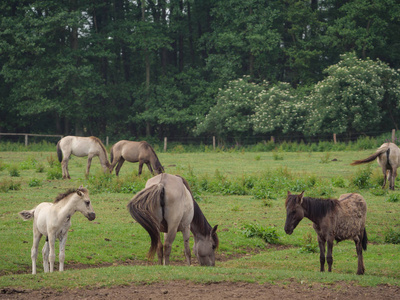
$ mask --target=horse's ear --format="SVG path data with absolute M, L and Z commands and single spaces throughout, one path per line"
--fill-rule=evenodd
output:
M 216 233 L 218 226 L 219 225 L 215 225 L 213 229 L 212 228 L 211 236 L 212 236 Z
M 287 191 L 287 196 L 289 196 L 293 194 L 289 191 Z
M 302 204 L 303 200 L 304 191 L 303 190 L 301 194 L 299 194 L 298 198 L 299 196 L 299 203 Z
M 83 185 L 82 185 L 76 190 L 78 191 L 76 191 L 78 195 L 82 197 L 83 195 L 84 194 L 80 191 L 83 189 Z

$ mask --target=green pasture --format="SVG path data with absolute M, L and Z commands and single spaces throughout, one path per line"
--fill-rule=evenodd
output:
M 35 289 L 44 287 L 63 288 L 111 286 L 166 280 L 191 280 L 197 282 L 228 281 L 267 282 L 285 282 L 292 280 L 308 283 L 346 281 L 363 285 L 391 284 L 400 286 L 400 245 L 387 242 L 389 236 L 398 243 L 400 239 L 400 203 L 397 191 L 382 191 L 379 187 L 382 175 L 376 162 L 366 166 L 351 167 L 352 160 L 367 157 L 373 150 L 360 151 L 324 152 L 242 152 L 158 153 L 167 173 L 182 175 L 188 179 L 193 189 L 195 197 L 211 225 L 219 224 L 218 233 L 220 241 L 215 269 L 199 267 L 192 253 L 193 267 L 184 267 L 183 243 L 180 233 L 176 237 L 169 267 L 156 266 L 156 260 L 148 262 L 146 256 L 150 243 L 147 232 L 131 218 L 125 207 L 134 194 L 143 187 L 150 174 L 146 166 L 141 178 L 137 177 L 138 164 L 125 163 L 121 170 L 119 178 L 103 175 L 97 158 L 93 158 L 90 176 L 85 179 L 86 158 L 72 157 L 69 166 L 71 181 L 56 179 L 60 169 L 55 152 L 0 152 L 0 287 Z M 335 197 L 348 192 L 360 192 L 368 203 L 367 221 L 368 249 L 364 254 L 366 273 L 363 277 L 355 275 L 358 261 L 353 241 L 344 241 L 334 246 L 333 257 L 333 272 L 321 274 L 319 270 L 319 251 L 313 252 L 317 244 L 316 235 L 309 220 L 303 219 L 292 235 L 286 235 L 283 229 L 286 216 L 284 202 L 286 191 L 299 192 L 305 189 L 305 195 L 316 197 Z M 73 216 L 66 249 L 65 273 L 44 274 L 40 250 L 37 265 L 38 275 L 31 275 L 32 221 L 23 221 L 18 215 L 19 211 L 32 208 L 44 201 L 52 201 L 60 193 L 69 188 L 76 188 L 82 185 L 88 187 L 97 218 L 91 223 L 78 212 Z M 257 237 L 248 238 L 244 233 L 248 225 L 255 225 L 277 234 L 278 242 L 272 245 Z M 365 173 L 370 174 L 365 185 L 355 183 Z

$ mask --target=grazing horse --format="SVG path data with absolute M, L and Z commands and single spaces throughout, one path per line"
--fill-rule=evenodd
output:
M 148 180 L 144 189 L 137 194 L 127 205 L 129 211 L 132 216 L 149 234 L 151 238 L 151 246 L 147 258 L 152 259 L 157 251 L 159 264 L 169 265 L 169 257 L 171 252 L 172 244 L 176 236 L 177 231 L 182 231 L 184 242 L 184 251 L 187 264 L 191 265 L 191 255 L 189 243 L 190 231 L 194 234 L 194 252 L 201 266 L 215 266 L 215 250 L 219 244 L 217 233 L 217 224 L 213 229 L 210 225 L 193 197 L 187 181 L 182 177 L 164 173 L 156 176 Z M 164 232 L 164 247 L 161 242 L 160 232 Z
M 46 241 L 42 250 L 43 260 L 44 272 L 54 272 L 55 254 L 55 242 L 58 237 L 59 241 L 59 271 L 64 271 L 65 249 L 68 232 L 71 225 L 71 216 L 77 211 L 81 212 L 87 219 L 91 221 L 95 219 L 95 213 L 92 207 L 89 197 L 89 191 L 81 186 L 76 190 L 72 189 L 63 194 L 59 194 L 53 203 L 47 202 L 41 203 L 32 210 L 25 210 L 18 213 L 25 220 L 33 219 L 33 245 L 31 250 L 32 266 L 32 274 L 36 274 L 36 262 L 39 242 L 42 236 L 46 236 Z
M 364 274 L 365 270 L 362 251 L 367 249 L 367 235 L 365 225 L 367 207 L 364 198 L 360 195 L 356 193 L 345 194 L 341 195 L 339 199 L 318 199 L 307 197 L 303 197 L 304 192 L 298 195 L 288 193 L 285 204 L 287 213 L 286 221 L 284 229 L 287 234 L 292 234 L 294 230 L 304 216 L 313 222 L 313 227 L 317 234 L 320 251 L 320 271 L 324 272 L 325 256 L 325 243 L 327 243 L 327 253 L 326 258 L 328 265 L 328 271 L 331 272 L 333 260 L 332 255 L 333 245 L 334 239 L 338 242 L 349 239 L 353 239 L 355 243 L 358 257 L 358 267 L 357 274 L 360 275 Z
M 139 162 L 139 176 L 141 175 L 143 165 L 145 162 L 153 176 L 155 170 L 158 175 L 164 172 L 164 169 L 159 160 L 153 148 L 145 141 L 138 142 L 125 140 L 121 140 L 112 146 L 110 153 L 111 171 L 113 170 L 116 164 L 116 176 L 118 176 L 120 170 L 125 160 L 132 163 Z
M 57 152 L 58 158 L 62 165 L 62 169 L 63 179 L 71 179 L 68 170 L 68 164 L 71 154 L 79 157 L 83 157 L 88 156 L 88 159 L 86 171 L 86 176 L 90 175 L 89 174 L 92 159 L 94 156 L 98 156 L 101 164 L 105 173 L 107 172 L 109 173 L 112 171 L 111 166 L 107 158 L 107 153 L 105 148 L 101 141 L 96 137 L 92 136 L 90 137 L 66 136 L 61 139 L 57 144 Z
M 387 171 L 389 171 L 389 188 L 394 191 L 395 185 L 395 179 L 397 175 L 397 169 L 400 165 L 400 149 L 396 144 L 388 142 L 381 145 L 374 154 L 364 159 L 355 161 L 350 165 L 357 165 L 371 162 L 377 158 L 378 164 L 381 166 L 384 177 L 383 186 L 381 187 L 385 189 L 387 177 Z

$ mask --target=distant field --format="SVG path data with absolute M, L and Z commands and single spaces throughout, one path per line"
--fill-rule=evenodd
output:
M 400 245 L 384 243 L 389 231 L 400 233 L 400 202 L 388 202 L 389 196 L 399 194 L 392 191 L 383 193 L 375 185 L 382 176 L 376 161 L 369 166 L 353 167 L 349 164 L 355 159 L 363 158 L 374 152 L 370 150 L 355 152 L 259 152 L 159 153 L 159 158 L 168 173 L 182 175 L 192 183 L 197 201 L 211 225 L 219 224 L 218 231 L 221 245 L 217 253 L 216 268 L 206 270 L 198 266 L 189 268 L 184 266 L 183 243 L 179 233 L 173 247 L 172 266 L 168 268 L 149 266 L 146 257 L 150 242 L 147 232 L 134 221 L 126 210 L 127 203 L 151 175 L 145 165 L 143 178 L 137 178 L 138 164 L 125 163 L 117 180 L 115 175 L 104 177 L 97 157 L 93 159 L 90 177 L 85 179 L 86 158 L 71 157 L 69 168 L 72 180 L 50 179 L 52 172 L 57 172 L 56 152 L 0 152 L 0 286 L 9 287 L 40 288 L 46 286 L 60 288 L 60 279 L 65 284 L 76 287 L 78 278 L 80 286 L 108 286 L 138 282 L 157 282 L 165 273 L 171 279 L 186 279 L 200 282 L 221 281 L 273 282 L 293 278 L 297 281 L 321 282 L 350 281 L 364 285 L 389 284 L 400 285 Z M 367 230 L 370 243 L 364 255 L 366 276 L 356 276 L 357 260 L 354 242 L 346 241 L 335 245 L 333 253 L 334 258 L 333 273 L 321 275 L 319 271 L 319 252 L 311 253 L 303 250 L 308 243 L 316 245 L 316 236 L 309 220 L 303 220 L 291 236 L 286 235 L 283 229 L 286 215 L 284 204 L 285 193 L 289 190 L 299 192 L 304 188 L 306 194 L 337 197 L 344 192 L 360 192 L 368 203 Z M 30 275 L 31 269 L 30 249 L 32 245 L 32 221 L 24 222 L 17 214 L 20 210 L 29 209 L 44 201 L 51 201 L 60 193 L 71 187 L 76 188 L 82 184 L 90 189 L 92 202 L 98 218 L 93 222 L 88 222 L 79 212 L 73 216 L 66 249 L 66 271 L 60 274 L 43 275 L 42 256 L 39 252 L 37 277 Z M 271 245 L 258 238 L 247 238 L 243 232 L 248 224 L 256 224 L 275 231 L 279 237 L 278 245 Z M 355 186 L 353 182 L 358 173 L 369 169 L 371 185 L 365 189 Z

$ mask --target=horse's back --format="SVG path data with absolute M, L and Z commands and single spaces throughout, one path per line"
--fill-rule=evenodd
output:
M 340 209 L 339 207 L 336 233 L 339 240 L 347 239 L 356 236 L 364 230 L 365 226 L 367 209 L 367 205 L 365 200 L 360 194 L 356 193 L 347 193 L 349 194 L 344 194 L 339 197 Z
M 121 156 L 126 160 L 130 162 L 138 162 L 140 158 L 141 151 L 140 146 L 141 148 L 141 142 L 123 140 L 121 141 L 120 141 L 116 144 L 119 149 Z
M 188 226 L 191 222 L 193 218 L 194 210 L 194 206 L 192 197 L 190 192 L 185 186 L 181 177 L 165 173 L 163 173 L 149 179 L 146 184 L 146 188 L 156 184 L 163 184 L 164 188 L 164 218 L 170 226 L 170 222 L 179 222 L 181 226 Z

